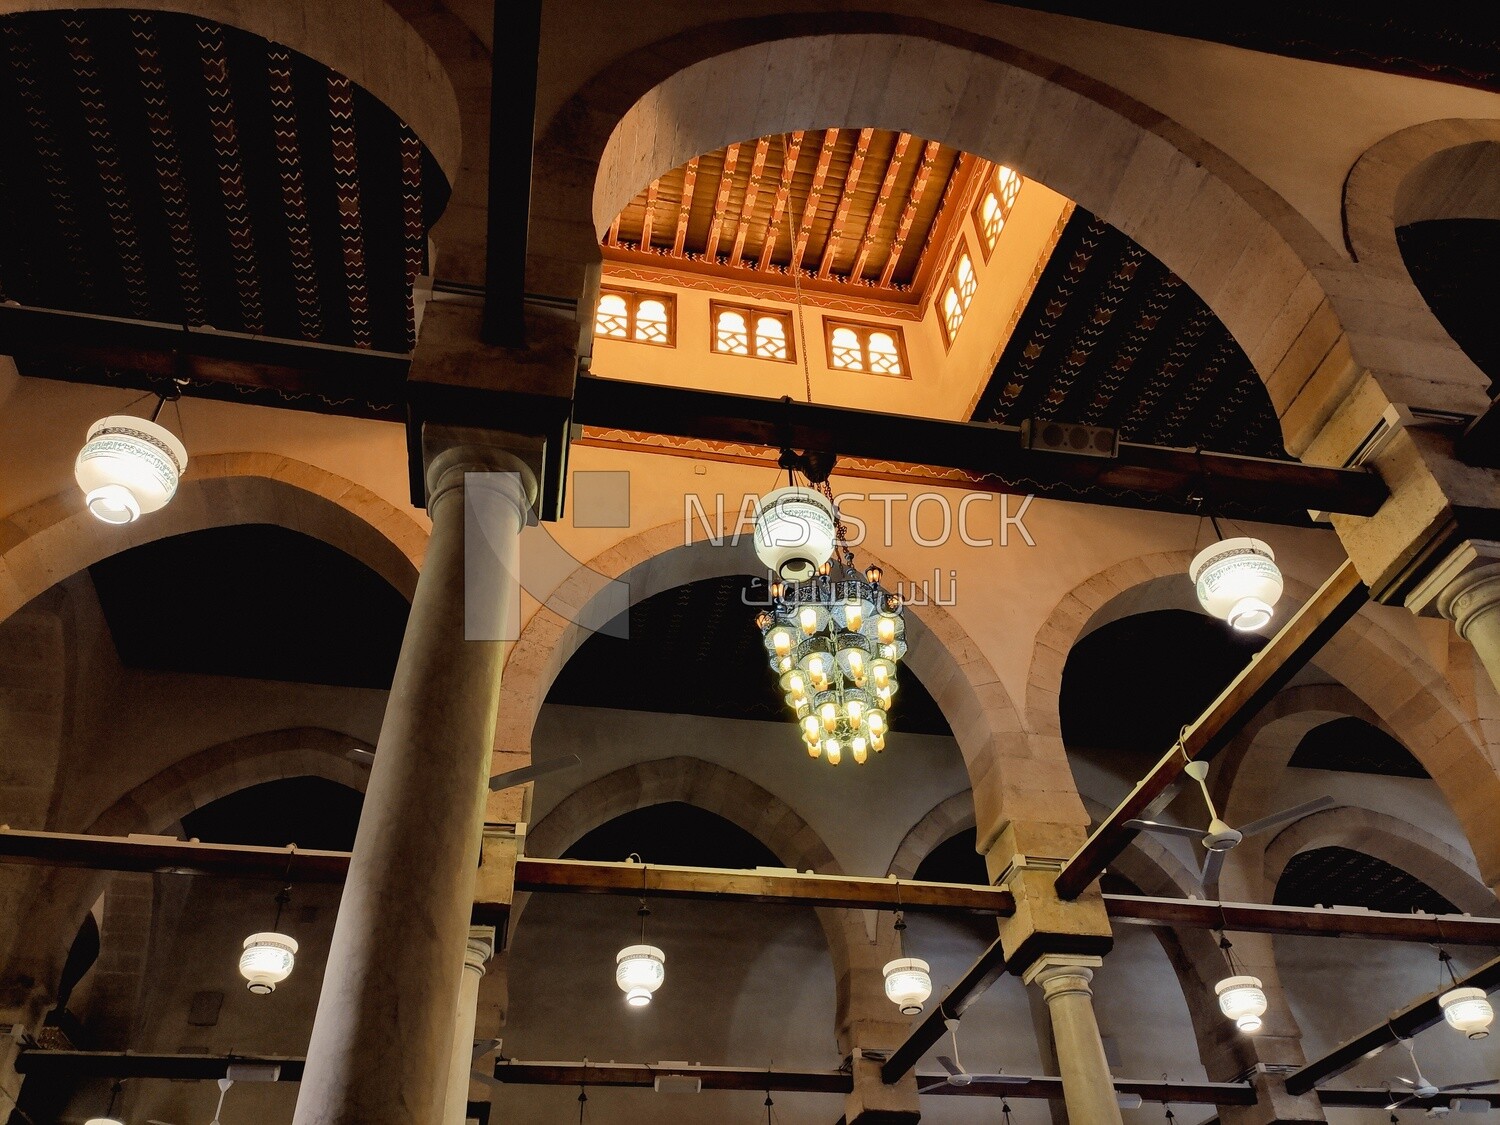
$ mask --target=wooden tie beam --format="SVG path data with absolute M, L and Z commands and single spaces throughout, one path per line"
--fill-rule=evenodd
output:
M 1288 1092 L 1299 1096 L 1323 1082 L 1345 1072 L 1364 1059 L 1403 1039 L 1408 1039 L 1444 1019 L 1437 999 L 1447 988 L 1429 995 L 1400 1011 L 1391 1014 L 1388 1019 L 1337 1047 L 1322 1057 L 1309 1063 L 1286 1078 L 1285 1085 Z M 1458 986 L 1479 988 L 1490 991 L 1500 988 L 1500 958 L 1495 958 L 1461 979 Z
M 1118 456 L 1107 458 L 1025 448 L 1019 427 L 932 419 L 584 376 L 577 381 L 574 420 L 578 424 L 759 446 L 834 451 L 840 455 L 886 459 L 897 449 L 905 462 L 991 475 L 1017 491 L 1081 502 L 1194 511 L 1238 502 L 1254 507 L 1372 515 L 1388 495 L 1382 480 L 1368 471 L 1317 467 L 1290 462 L 1119 442 Z
M 1149 807 L 1177 781 L 1188 761 L 1211 758 L 1230 741 L 1291 678 L 1313 658 L 1326 642 L 1366 603 L 1368 592 L 1351 562 L 1346 561 L 1288 621 L 1196 721 L 1185 728 L 1179 740 L 1113 812 L 1091 834 L 1083 846 L 1070 858 L 1056 879 L 1056 891 L 1063 899 L 1075 899 L 1104 872 L 1137 834 L 1126 822 L 1146 816 Z

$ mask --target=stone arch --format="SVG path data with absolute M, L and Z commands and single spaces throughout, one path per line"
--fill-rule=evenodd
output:
M 1489 757 L 1482 721 L 1474 708 L 1459 698 L 1442 673 L 1383 624 L 1379 615 L 1398 611 L 1376 605 L 1362 610 L 1324 645 L 1315 665 L 1347 688 L 1378 720 L 1382 728 L 1408 748 L 1435 781 L 1473 848 L 1482 880 L 1490 887 L 1500 883 L 1500 839 L 1491 829 L 1494 808 L 1500 803 L 1500 776 Z M 1134 587 L 1186 568 L 1187 552 L 1166 552 L 1124 560 L 1095 574 L 1062 597 L 1036 635 L 1027 692 L 1026 723 L 1036 739 L 1054 739 L 1061 745 L 1059 700 L 1062 672 L 1067 655 L 1099 609 Z M 1286 613 L 1311 596 L 1311 587 L 1285 574 Z
M 227 0 L 132 0 L 130 7 L 184 14 L 239 28 L 310 57 L 368 90 L 411 128 L 432 153 L 451 185 L 457 178 L 461 165 L 461 127 L 457 99 L 451 82 L 436 53 L 393 6 L 380 0 L 315 0 L 297 5 L 232 3 Z M 0 0 L 0 16 L 31 11 L 73 10 L 81 6 L 64 0 Z
M 1480 881 L 1478 872 L 1470 858 L 1432 834 L 1401 819 L 1369 809 L 1344 806 L 1312 814 L 1283 830 L 1264 849 L 1264 872 L 1267 888 L 1274 888 L 1292 857 L 1322 847 L 1339 846 L 1381 859 L 1422 881 L 1464 912 L 1492 916 L 1500 913 L 1495 894 Z
M 938 702 L 964 757 L 974 792 L 982 849 L 986 850 L 1009 820 L 1061 824 L 1080 830 L 1087 824 L 1061 745 L 1032 746 L 999 676 L 953 615 L 942 606 L 930 605 L 908 610 L 906 663 Z M 553 681 L 590 632 L 581 620 L 603 625 L 609 616 L 666 589 L 708 578 L 761 572 L 748 541 L 717 546 L 705 538 L 702 524 L 693 525 L 694 542 L 683 544 L 684 525 L 674 521 L 626 538 L 574 570 L 527 622 L 507 657 L 496 734 L 493 773 L 529 762 L 536 719 Z M 866 560 L 882 566 L 888 584 L 903 583 L 915 589 L 908 577 L 862 548 Z
M 912 879 L 920 865 L 935 848 L 960 831 L 977 827 L 972 791 L 966 790 L 949 797 L 928 811 L 908 832 L 898 846 L 888 867 L 888 875 L 898 879 Z
M 230 794 L 265 782 L 294 777 L 318 777 L 364 792 L 370 771 L 347 756 L 350 749 L 373 751 L 374 746 L 343 732 L 321 727 L 297 727 L 264 732 L 234 739 L 202 750 L 165 769 L 116 800 L 88 826 L 89 834 L 122 835 L 132 832 L 159 832 L 194 810 Z
M 103 524 L 88 514 L 76 487 L 49 497 L 0 520 L 0 621 L 5 619 L 49 587 L 112 554 L 148 542 L 193 531 L 249 523 L 272 523 L 329 543 L 372 569 L 410 601 L 425 548 L 426 532 L 413 517 L 362 486 L 310 464 L 276 454 L 234 453 L 194 458 L 174 500 L 166 508 L 124 527 Z
M 554 239 L 533 258 L 528 282 L 534 291 L 581 293 L 598 260 L 598 238 L 626 202 L 651 179 L 695 156 L 746 138 L 798 129 L 875 126 L 908 131 L 1010 165 L 1080 203 L 1130 235 L 1177 273 L 1218 314 L 1267 383 L 1278 415 L 1284 414 L 1317 362 L 1292 347 L 1303 331 L 1340 334 L 1339 324 L 1305 263 L 1329 259 L 1332 250 L 1294 210 L 1225 154 L 1117 90 L 1026 51 L 928 19 L 888 14 L 839 12 L 738 19 L 700 27 L 623 57 L 585 84 L 558 112 L 538 141 L 535 200 L 543 201 Z M 710 111 L 709 89 L 740 91 L 733 113 Z M 1284 379 L 1271 378 L 1283 364 L 1296 370 Z M 840 55 L 855 62 L 830 65 Z
M 1366 150 L 1352 168 L 1345 185 L 1343 211 L 1348 249 L 1376 287 L 1374 316 L 1388 319 L 1393 305 L 1402 310 L 1401 333 L 1409 348 L 1419 349 L 1414 361 L 1422 369 L 1441 372 L 1446 381 L 1471 385 L 1483 397 L 1490 380 L 1457 345 L 1431 311 L 1409 273 L 1395 235 L 1399 227 L 1422 220 L 1452 218 L 1500 218 L 1500 120 L 1445 119 L 1421 123 L 1389 135 Z

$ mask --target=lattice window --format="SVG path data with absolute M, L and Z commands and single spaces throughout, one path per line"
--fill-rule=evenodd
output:
M 711 348 L 718 353 L 789 362 L 795 359 L 789 315 L 783 313 L 715 303 L 711 306 L 712 326 Z
M 961 245 L 942 292 L 940 308 L 946 342 L 951 345 L 964 320 L 977 288 L 977 277 L 973 263 L 966 246 Z
M 675 304 L 672 295 L 651 292 L 615 289 L 602 290 L 595 316 L 595 336 L 667 346 L 675 346 Z
M 986 260 L 993 251 L 1010 214 L 1020 190 L 1022 179 L 1016 172 L 1002 165 L 996 165 L 985 190 L 976 204 L 974 218 L 981 246 Z
M 901 377 L 908 375 L 903 339 L 899 330 L 851 323 L 824 321 L 827 332 L 828 358 L 830 368 Z

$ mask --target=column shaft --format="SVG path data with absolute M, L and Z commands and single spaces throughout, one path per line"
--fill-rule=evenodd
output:
M 1122 1125 L 1122 1118 L 1091 1001 L 1092 969 L 1103 963 L 1099 958 L 1049 955 L 1034 963 L 1023 977 L 1028 984 L 1041 984 L 1049 1010 L 1066 1107 L 1070 1121 L 1092 1125 Z
M 473 1051 L 480 985 L 494 948 L 496 930 L 492 927 L 473 927 L 470 931 L 466 949 L 455 1017 L 449 1076 L 442 1125 L 465 1125 L 473 1065 Z
M 433 526 L 391 690 L 330 950 L 296 1111 L 294 1125 L 427 1125 L 440 1120 L 449 1078 L 454 1023 L 471 912 L 503 658 L 501 642 L 465 640 L 465 623 L 479 635 L 500 638 L 516 581 L 519 532 L 535 481 L 520 462 L 493 448 L 458 447 L 436 455 L 428 472 L 428 507 Z M 488 516 L 474 549 L 491 551 L 490 589 L 475 591 L 465 618 L 465 471 L 491 474 L 469 478 L 468 487 L 485 500 Z

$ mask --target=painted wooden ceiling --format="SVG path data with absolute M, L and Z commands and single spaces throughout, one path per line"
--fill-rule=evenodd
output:
M 762 137 L 705 154 L 651 182 L 620 214 L 604 239 L 606 260 L 684 268 L 731 277 L 787 280 L 795 271 L 810 288 L 845 292 L 856 286 L 866 295 L 901 301 L 920 300 L 943 254 L 966 191 L 990 165 L 952 148 L 907 134 L 875 129 L 828 129 Z
M 445 205 L 450 188 L 431 156 L 409 128 L 365 90 L 310 59 L 246 32 L 181 14 L 114 9 L 29 12 L 0 17 L 0 173 L 0 298 L 29 306 L 382 351 L 408 352 L 413 345 L 410 284 L 423 267 L 426 231 Z

